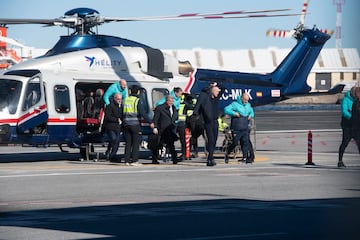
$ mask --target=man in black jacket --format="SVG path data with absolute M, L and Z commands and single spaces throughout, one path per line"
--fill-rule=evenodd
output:
M 177 159 L 177 155 L 175 149 L 174 143 L 178 138 L 176 134 L 176 122 L 178 119 L 178 113 L 174 105 L 174 99 L 170 94 L 166 98 L 166 102 L 156 107 L 155 110 L 153 119 L 152 124 L 154 128 L 153 131 L 154 134 L 160 134 L 161 138 L 161 142 L 165 144 L 170 153 L 172 158 L 173 164 L 177 164 L 178 160 Z M 158 149 L 153 149 L 153 163 L 157 163 L 156 157 Z
M 219 114 L 219 100 L 221 96 L 225 89 L 224 87 L 220 86 L 215 82 L 209 85 L 209 86 L 204 88 L 200 94 L 198 99 L 194 110 L 193 115 L 198 116 L 202 116 L 205 124 L 204 125 L 207 138 L 206 148 L 208 152 L 207 161 L 207 166 L 215 166 L 216 164 L 214 159 L 213 154 L 215 150 L 218 136 L 218 121 L 217 121 Z
M 106 152 L 106 158 L 111 161 L 117 161 L 116 157 L 116 153 L 117 153 L 120 141 L 121 127 L 123 110 L 122 112 L 122 96 L 120 93 L 116 93 L 113 100 L 109 105 L 106 106 L 104 120 L 104 128 L 109 140 L 108 150 Z

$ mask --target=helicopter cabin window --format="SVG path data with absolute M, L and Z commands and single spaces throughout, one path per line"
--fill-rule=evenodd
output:
M 147 99 L 147 94 L 145 89 L 143 88 L 140 89 L 139 99 L 141 99 L 141 100 L 144 104 L 144 109 L 146 113 L 149 113 L 150 111 L 149 105 Z
M 54 92 L 55 108 L 56 112 L 61 113 L 66 113 L 70 112 L 70 102 L 69 89 L 67 86 L 63 85 L 56 85 L 54 88 Z
M 40 82 L 38 78 L 33 78 L 35 79 L 30 80 L 26 87 L 25 100 L 23 106 L 23 111 L 26 111 L 35 105 L 39 102 L 41 97 Z
M 18 99 L 19 101 L 22 86 L 22 82 L 13 80 L 1 79 L 0 80 L 0 116 L 2 113 L 11 114 L 15 114 L 18 106 Z
M 152 91 L 152 102 L 153 106 L 151 107 L 155 108 L 156 107 L 156 103 L 161 99 L 165 97 L 165 96 L 169 94 L 169 93 L 168 89 L 164 88 L 154 88 Z

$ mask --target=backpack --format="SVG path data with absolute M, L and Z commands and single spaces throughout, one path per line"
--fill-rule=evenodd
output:
M 351 119 L 352 123 L 352 127 L 355 129 L 360 129 L 360 99 L 356 99 L 353 103 L 352 108 L 352 117 Z

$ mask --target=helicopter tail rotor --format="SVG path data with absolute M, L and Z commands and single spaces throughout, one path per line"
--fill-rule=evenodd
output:
M 309 0 L 304 0 L 301 12 L 299 15 L 300 15 L 300 20 L 297 26 L 292 30 L 284 30 L 274 29 L 270 29 L 266 32 L 266 36 L 271 37 L 279 37 L 286 38 L 293 37 L 297 38 L 301 31 L 305 30 L 305 17 L 307 13 L 308 3 L 309 5 Z M 321 32 L 326 33 L 330 35 L 335 31 L 331 30 L 323 29 L 319 29 Z

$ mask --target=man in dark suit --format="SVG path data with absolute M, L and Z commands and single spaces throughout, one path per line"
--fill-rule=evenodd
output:
M 177 155 L 175 149 L 174 143 L 178 138 L 176 134 L 176 122 L 178 118 L 178 113 L 174 105 L 174 97 L 170 95 L 166 97 L 166 102 L 156 107 L 155 110 L 152 124 L 154 128 L 153 129 L 153 134 L 160 134 L 161 138 L 161 142 L 165 144 L 170 153 L 172 158 L 173 164 L 177 164 L 178 160 L 177 159 Z M 158 149 L 153 149 L 153 163 L 157 163 L 156 157 L 154 158 L 157 154 Z
M 106 158 L 111 161 L 118 161 L 116 154 L 117 153 L 120 141 L 121 127 L 123 114 L 122 101 L 122 95 L 118 93 L 116 93 L 113 100 L 108 106 L 107 105 L 105 111 L 104 124 L 104 128 L 109 140 L 108 150 L 106 152 Z

